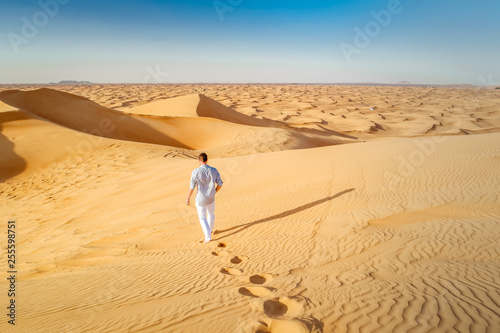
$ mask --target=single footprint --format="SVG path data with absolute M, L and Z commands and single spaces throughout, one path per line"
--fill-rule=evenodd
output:
M 272 280 L 272 276 L 269 274 L 261 273 L 263 274 L 259 274 L 253 275 L 249 277 L 249 281 L 253 284 L 261 284 L 268 283 Z
M 234 257 L 230 259 L 230 262 L 234 264 L 238 264 L 244 261 L 246 259 L 240 256 L 234 256 Z
M 271 298 L 273 295 L 274 288 L 264 287 L 242 287 L 238 290 L 241 295 L 252 297 L 255 298 Z
M 295 299 L 288 297 L 281 297 L 277 298 L 271 299 L 265 301 L 263 305 L 264 313 L 271 318 L 282 317 L 280 316 L 294 317 L 299 316 L 304 311 L 304 306 Z
M 272 318 L 278 317 L 282 316 L 286 314 L 288 310 L 288 306 L 285 304 L 276 299 L 271 299 L 273 300 L 268 300 L 264 302 L 263 306 L 265 314 Z
M 229 253 L 225 251 L 215 251 L 211 252 L 212 255 L 221 257 L 225 257 L 229 256 Z
M 219 242 L 217 246 L 217 247 L 221 248 L 225 248 L 226 246 L 226 244 L 222 242 Z
M 242 270 L 234 268 L 222 268 L 220 271 L 221 273 L 229 275 L 240 275 L 242 274 Z

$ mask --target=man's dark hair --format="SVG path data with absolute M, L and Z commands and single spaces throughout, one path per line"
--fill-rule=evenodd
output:
M 206 161 L 207 163 L 208 157 L 206 153 L 202 153 L 200 154 L 198 159 L 203 162 L 205 163 Z

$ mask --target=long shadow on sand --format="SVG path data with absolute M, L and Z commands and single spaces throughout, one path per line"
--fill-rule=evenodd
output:
M 216 239 L 217 241 L 242 231 L 255 225 L 286 217 L 297 213 L 311 208 L 320 204 L 330 201 L 355 190 L 354 188 L 351 188 L 338 193 L 332 196 L 327 197 L 298 207 L 275 215 L 255 221 L 247 223 L 242 225 L 236 226 L 226 229 L 216 231 L 216 234 L 220 234 L 225 232 L 234 231 L 228 234 L 223 236 Z

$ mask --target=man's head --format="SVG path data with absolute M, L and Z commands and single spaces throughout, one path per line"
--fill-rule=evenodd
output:
M 202 164 L 207 164 L 208 158 L 207 154 L 205 153 L 201 153 L 198 158 L 201 165 Z

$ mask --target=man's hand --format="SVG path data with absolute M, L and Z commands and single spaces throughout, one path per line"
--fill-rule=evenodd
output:
M 190 198 L 187 198 L 186 203 L 188 205 L 190 205 Z

